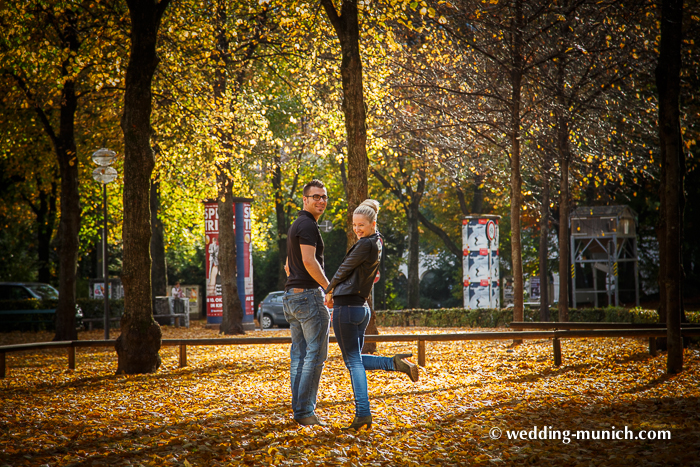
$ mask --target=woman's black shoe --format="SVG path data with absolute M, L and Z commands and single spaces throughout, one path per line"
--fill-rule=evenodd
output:
M 367 429 L 371 428 L 372 422 L 372 417 L 370 414 L 369 416 L 357 417 L 356 415 L 351 425 L 341 429 L 345 431 L 350 430 L 358 430 L 362 427 L 366 425 Z
M 396 371 L 402 372 L 408 375 L 413 382 L 417 382 L 419 379 L 419 375 L 418 368 L 415 364 L 402 360 L 412 356 L 412 354 L 398 354 L 393 357 L 394 367 Z

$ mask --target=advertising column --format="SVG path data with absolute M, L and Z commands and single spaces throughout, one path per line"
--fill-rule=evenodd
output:
M 237 284 L 238 292 L 244 312 L 243 322 L 253 322 L 254 307 L 253 280 L 253 262 L 251 237 L 252 233 L 251 199 L 243 198 L 234 198 L 234 216 L 237 258 Z
M 495 308 L 500 307 L 499 290 L 500 283 L 498 258 L 499 254 L 499 238 L 498 225 L 500 216 L 490 215 L 482 215 L 478 216 L 467 216 L 462 220 L 463 249 L 464 309 Z
M 218 202 L 209 200 L 205 202 L 205 287 L 207 323 L 222 323 L 222 310 L 221 279 L 219 275 L 219 245 L 218 236 L 219 229 Z
M 236 281 L 239 298 L 244 311 L 243 322 L 253 322 L 253 281 L 252 244 L 251 240 L 252 230 L 251 203 L 252 198 L 233 198 L 234 218 L 234 233 L 236 241 Z M 206 245 L 205 276 L 206 307 L 208 324 L 217 324 L 222 322 L 223 308 L 219 262 L 219 226 L 218 203 L 214 200 L 206 200 L 205 205 L 205 241 Z

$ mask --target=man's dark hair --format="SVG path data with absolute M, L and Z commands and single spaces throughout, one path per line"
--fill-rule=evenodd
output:
M 307 196 L 311 187 L 324 188 L 325 188 L 325 186 L 322 181 L 321 181 L 317 179 L 313 179 L 313 180 L 309 182 L 304 186 L 303 191 L 303 196 Z

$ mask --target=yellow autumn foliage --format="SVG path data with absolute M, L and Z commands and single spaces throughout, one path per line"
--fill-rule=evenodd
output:
M 117 360 L 113 349 L 77 349 L 76 370 L 68 370 L 65 349 L 7 354 L 8 376 L 0 382 L 0 465 L 22 466 L 117 465 L 368 465 L 375 466 L 414 465 L 697 465 L 700 448 L 700 351 L 696 345 L 685 350 L 685 370 L 677 376 L 665 376 L 665 354 L 649 356 L 645 339 L 613 339 L 575 339 L 562 341 L 563 366 L 553 367 L 551 341 L 527 341 L 517 348 L 500 341 L 427 343 L 427 366 L 420 370 L 420 381 L 414 384 L 400 373 L 374 372 L 367 374 L 374 422 L 371 430 L 349 433 L 340 430 L 350 422 L 354 414 L 352 388 L 337 345 L 332 344 L 321 382 L 317 412 L 328 427 L 300 427 L 292 421 L 288 383 L 289 345 L 212 346 L 188 347 L 188 367 L 178 368 L 177 346 L 161 349 L 163 363 L 156 375 L 114 376 Z M 648 430 L 670 434 L 670 439 L 626 440 L 528 439 L 534 428 L 564 431 Z M 195 321 L 190 329 L 163 327 L 164 338 L 213 338 L 218 334 Z M 0 345 L 49 340 L 51 333 L 14 333 L 0 335 Z M 469 329 L 383 328 L 381 334 L 465 332 Z M 416 351 L 412 344 L 378 344 L 379 355 Z M 289 330 L 251 331 L 246 336 L 289 335 Z M 80 339 L 100 339 L 102 331 L 81 332 Z M 526 439 L 512 439 L 512 430 L 526 432 Z

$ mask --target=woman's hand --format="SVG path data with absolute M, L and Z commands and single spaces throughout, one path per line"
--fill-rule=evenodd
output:
M 327 293 L 325 296 L 324 301 L 325 306 L 329 308 L 333 308 L 333 298 L 331 293 Z

